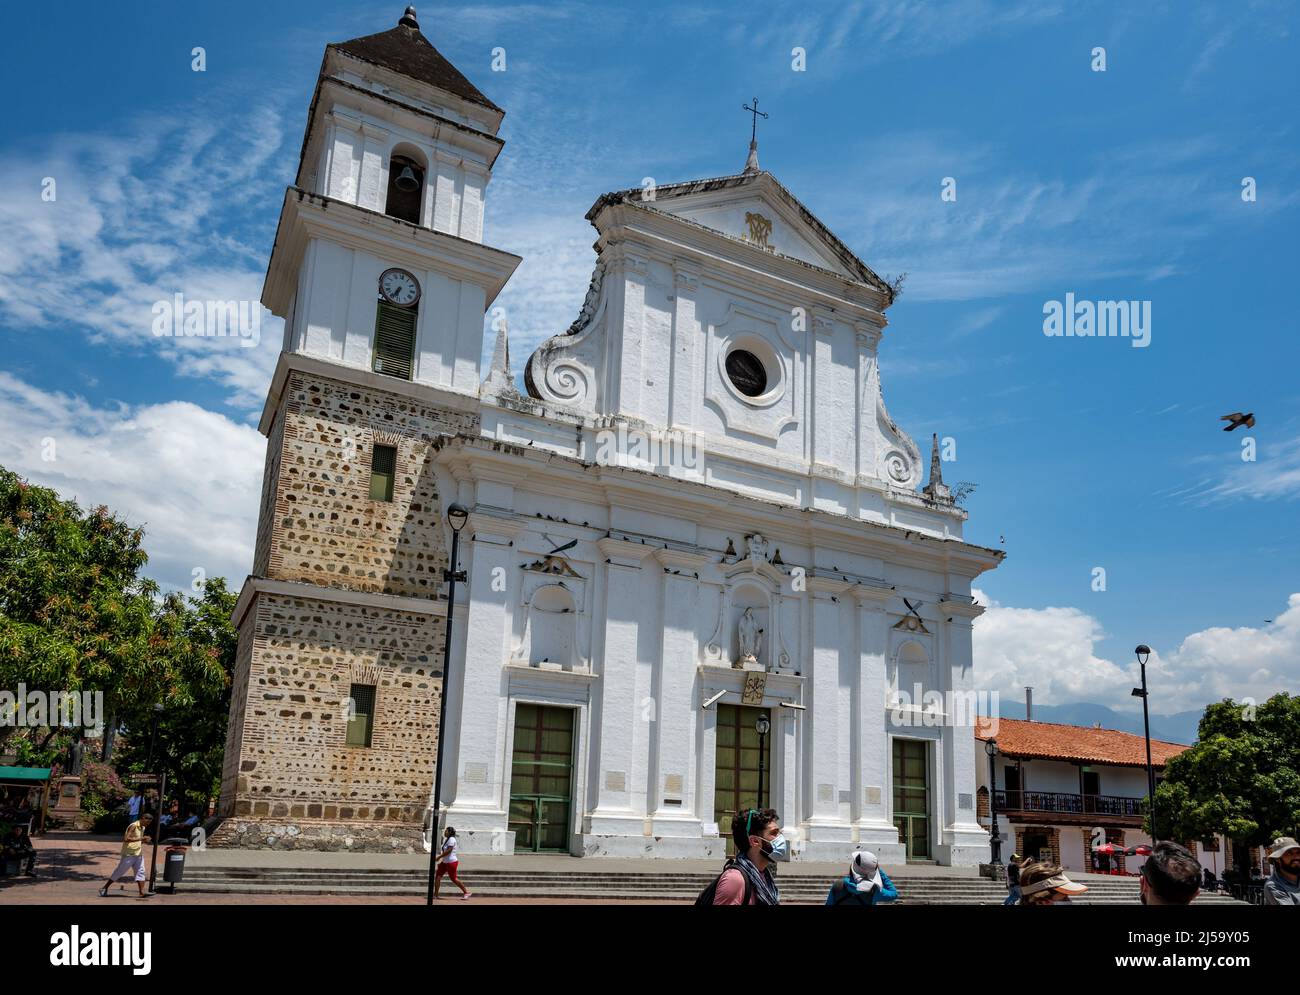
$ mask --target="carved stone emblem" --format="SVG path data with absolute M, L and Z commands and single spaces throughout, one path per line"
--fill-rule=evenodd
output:
M 746 212 L 746 222 L 748 229 L 748 240 L 760 247 L 766 249 L 772 248 L 768 241 L 772 231 L 772 221 L 755 212 Z
M 760 672 L 752 672 L 746 675 L 741 695 L 741 700 L 743 705 L 757 706 L 761 705 L 764 698 L 767 674 L 764 670 Z

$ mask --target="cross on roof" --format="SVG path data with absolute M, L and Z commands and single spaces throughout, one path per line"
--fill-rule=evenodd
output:
M 758 97 L 753 97 L 753 107 L 747 104 L 742 105 L 742 110 L 749 112 L 753 115 L 751 135 L 751 143 L 756 142 L 756 128 L 757 118 L 760 116 L 766 119 L 770 116 L 765 112 L 759 111 L 757 106 L 759 102 Z

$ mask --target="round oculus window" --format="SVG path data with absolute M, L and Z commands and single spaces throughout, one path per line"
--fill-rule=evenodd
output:
M 749 351 L 738 349 L 730 352 L 725 359 L 725 368 L 732 383 L 741 393 L 748 397 L 757 397 L 766 392 L 768 383 L 766 369 L 760 359 Z

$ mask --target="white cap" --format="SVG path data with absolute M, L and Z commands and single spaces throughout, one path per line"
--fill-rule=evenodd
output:
M 864 850 L 855 852 L 851 861 L 850 872 L 855 882 L 859 884 L 865 883 L 878 887 L 883 887 L 878 860 L 875 853 Z

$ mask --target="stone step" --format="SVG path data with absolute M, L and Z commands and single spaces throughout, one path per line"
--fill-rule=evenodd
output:
M 243 869 L 187 868 L 186 877 L 197 880 L 287 880 L 329 880 L 341 882 L 407 882 L 428 880 L 426 871 L 393 871 L 343 872 L 330 869 Z M 470 868 L 466 870 L 480 880 L 522 882 L 583 882 L 645 886 L 659 884 L 703 885 L 712 880 L 712 875 L 614 875 L 497 870 Z M 970 879 L 916 878 L 893 878 L 898 886 L 916 889 L 971 889 L 1003 893 L 1002 885 Z M 1092 891 L 1131 894 L 1139 890 L 1136 882 L 1088 882 Z M 783 887 L 809 886 L 814 887 L 829 886 L 831 879 L 809 876 L 783 876 L 778 879 Z
M 467 873 L 467 885 L 484 896 L 576 900 L 602 898 L 630 901 L 690 902 L 712 879 L 712 875 L 686 872 L 655 873 L 582 871 L 535 871 L 512 869 L 477 869 Z M 224 868 L 192 868 L 180 887 L 198 893 L 308 895 L 405 896 L 424 895 L 427 890 L 427 871 L 420 869 Z M 903 904 L 1000 905 L 1006 890 L 990 880 L 967 877 L 918 876 L 896 878 Z M 1082 904 L 1134 905 L 1138 899 L 1137 881 L 1131 880 L 1089 881 L 1091 892 L 1077 900 Z M 794 904 L 822 904 L 830 882 L 812 875 L 788 875 L 780 884 L 784 900 Z M 1209 894 L 1198 898 L 1198 904 L 1243 904 L 1226 896 Z
M 583 900 L 600 899 L 632 902 L 643 901 L 679 902 L 685 904 L 693 902 L 698 892 L 675 889 L 647 892 L 616 892 L 603 888 L 564 888 L 505 889 L 488 886 L 472 886 L 474 893 L 487 897 L 537 898 L 556 900 Z M 399 897 L 424 896 L 426 888 L 410 886 L 390 887 L 352 887 L 343 891 L 285 884 L 228 886 L 219 884 L 181 882 L 180 889 L 192 893 L 270 895 L 298 895 L 343 894 L 361 897 Z M 1001 905 L 1000 896 L 955 894 L 939 896 L 902 896 L 898 902 L 889 904 L 914 905 Z M 825 892 L 791 893 L 782 888 L 783 901 L 788 904 L 820 905 L 824 903 Z M 1096 897 L 1089 895 L 1076 899 L 1077 904 L 1133 906 L 1136 900 L 1133 896 Z M 1206 896 L 1196 904 L 1246 904 L 1216 896 Z M 448 897 L 454 899 L 457 893 L 453 890 Z

